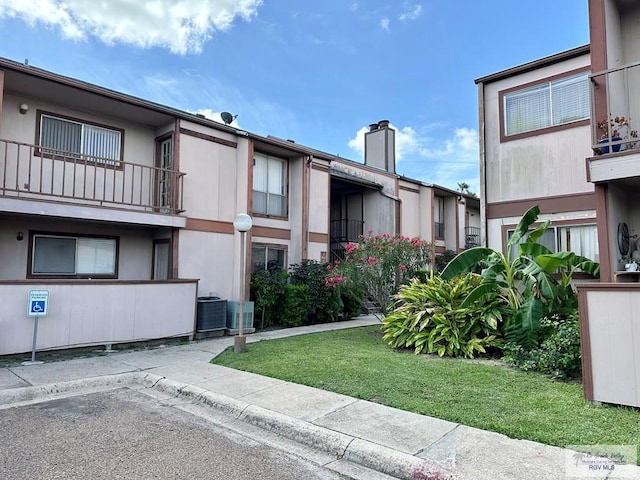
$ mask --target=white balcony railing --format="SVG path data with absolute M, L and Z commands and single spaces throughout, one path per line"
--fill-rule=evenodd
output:
M 591 74 L 591 118 L 592 148 L 596 155 L 640 149 L 640 139 L 637 132 L 640 128 L 640 63 L 636 63 Z
M 86 204 L 96 206 L 106 206 L 158 213 L 175 214 L 182 212 L 183 198 L 183 181 L 184 173 L 169 169 L 91 156 L 47 148 L 46 150 L 38 146 L 0 139 L 0 196 L 14 197 Z

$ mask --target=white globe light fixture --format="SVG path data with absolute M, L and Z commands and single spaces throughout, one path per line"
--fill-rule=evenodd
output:
M 245 270 L 246 248 L 246 240 L 245 235 L 252 227 L 252 219 L 247 213 L 238 213 L 233 222 L 234 229 L 240 233 L 241 241 L 240 266 L 240 291 L 239 314 L 239 324 L 238 333 L 234 341 L 234 352 L 241 353 L 246 351 L 246 338 L 244 335 L 244 310 L 245 288 Z

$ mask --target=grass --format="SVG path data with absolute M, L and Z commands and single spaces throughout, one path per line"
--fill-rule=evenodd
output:
M 373 326 L 286 338 L 249 344 L 245 354 L 238 355 L 229 350 L 214 359 L 213 363 L 344 394 L 401 409 L 504 434 L 513 438 L 526 439 L 556 446 L 605 444 L 612 445 L 637 445 L 640 434 L 640 411 L 632 408 L 591 405 L 584 400 L 580 382 L 561 383 L 534 372 L 523 372 L 496 362 L 491 363 L 421 355 L 391 349 L 382 341 L 380 327 Z

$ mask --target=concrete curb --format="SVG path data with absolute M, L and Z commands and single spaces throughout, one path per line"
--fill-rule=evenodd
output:
M 103 376 L 33 387 L 24 387 L 0 391 L 0 406 L 28 402 L 46 400 L 46 397 L 59 394 L 81 394 L 93 391 L 118 388 L 137 385 L 156 390 L 216 409 L 239 420 L 269 431 L 312 448 L 326 452 L 336 457 L 400 479 L 413 480 L 418 479 L 463 480 L 435 462 L 427 460 L 308 422 L 222 395 L 211 392 L 196 386 L 175 381 L 154 374 L 142 372 L 130 372 L 121 374 Z
M 76 392 L 81 393 L 86 390 L 101 389 L 111 389 L 130 385 L 135 379 L 133 372 L 81 379 L 38 386 L 22 387 L 0 391 L 0 405 L 6 405 L 37 400 L 42 401 L 42 397 L 60 394 L 67 394 Z

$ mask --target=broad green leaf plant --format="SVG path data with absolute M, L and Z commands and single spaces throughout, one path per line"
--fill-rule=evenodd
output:
M 600 272 L 599 264 L 572 252 L 552 252 L 538 241 L 551 224 L 549 220 L 532 229 L 540 213 L 538 205 L 530 208 L 520 220 L 512 236 L 508 239 L 505 253 L 484 247 L 477 247 L 466 250 L 457 255 L 445 268 L 441 274 L 444 279 L 450 280 L 458 275 L 482 266 L 481 276 L 483 283 L 474 289 L 466 299 L 463 305 L 471 305 L 489 293 L 498 293 L 506 300 L 513 313 L 506 326 L 505 332 L 507 341 L 517 342 L 527 348 L 532 348 L 537 344 L 540 321 L 543 316 L 575 310 L 577 301 L 571 282 L 576 271 L 583 271 L 597 278 Z M 511 259 L 513 249 L 518 244 L 518 254 Z
M 503 315 L 507 310 L 505 301 L 497 293 L 489 293 L 476 302 L 468 304 L 465 300 L 473 290 L 479 287 L 483 281 L 478 274 L 470 273 L 462 274 L 448 281 L 433 273 L 423 282 L 415 279 L 400 288 L 392 312 L 383 319 L 383 340 L 394 348 L 413 348 L 416 354 L 423 353 L 434 353 L 440 356 L 459 356 L 471 358 L 478 353 L 485 353 L 487 348 L 502 346 L 500 327 L 503 321 Z

